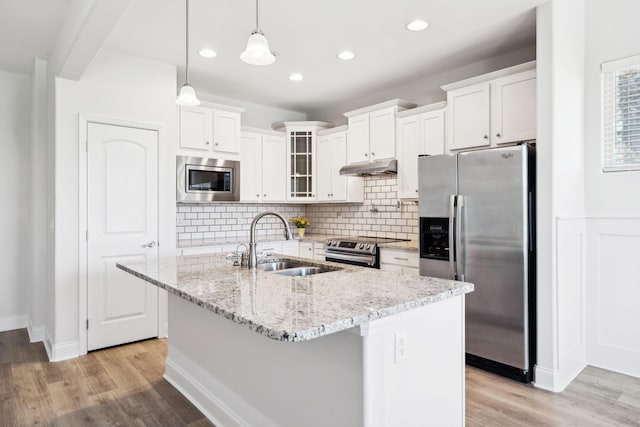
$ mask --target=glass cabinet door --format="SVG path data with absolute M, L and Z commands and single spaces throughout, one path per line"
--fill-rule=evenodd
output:
M 294 199 L 309 198 L 313 197 L 312 190 L 313 192 L 313 172 L 312 168 L 313 152 L 313 131 L 292 131 L 290 134 L 290 197 Z

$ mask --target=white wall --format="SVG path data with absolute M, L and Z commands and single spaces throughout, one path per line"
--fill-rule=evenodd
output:
M 47 133 L 48 129 L 47 114 L 47 62 L 36 58 L 31 78 L 31 181 L 30 196 L 31 200 L 30 229 L 31 252 L 30 256 L 31 270 L 31 285 L 29 301 L 29 311 L 28 330 L 31 341 L 43 341 L 48 308 L 46 295 L 48 282 L 47 271 L 48 232 L 47 225 L 47 163 L 48 159 L 47 144 Z
M 586 121 L 585 168 L 587 232 L 588 238 L 588 362 L 594 365 L 640 377 L 640 320 L 637 307 L 640 300 L 640 186 L 640 171 L 634 172 L 602 173 L 601 168 L 601 122 L 600 67 L 601 63 L 640 54 L 640 26 L 637 21 L 640 14 L 640 2 L 636 0 L 586 0 L 586 47 L 585 70 Z
M 538 136 L 537 141 L 537 358 L 535 373 L 535 386 L 555 391 L 562 391 L 586 365 L 585 320 L 585 286 L 584 275 L 586 250 L 584 216 L 583 108 L 584 90 L 584 0 L 561 0 L 548 3 L 538 8 L 537 23 Z
M 536 46 L 526 48 L 476 62 L 435 75 L 429 75 L 411 82 L 401 85 L 383 88 L 359 99 L 354 99 L 326 108 L 311 111 L 307 113 L 309 120 L 325 121 L 339 125 L 348 123 L 342 113 L 392 99 L 399 98 L 422 105 L 426 105 L 446 100 L 446 92 L 441 90 L 440 86 L 526 62 L 536 59 Z
M 30 174 L 31 170 L 30 159 L 30 121 L 31 85 L 29 76 L 0 71 L 0 167 L 0 183 L 2 183 L 2 197 L 0 215 L 0 331 L 25 327 L 27 323 L 28 300 L 30 284 L 30 241 L 29 237 L 30 215 Z
M 51 356 L 54 360 L 76 356 L 82 352 L 86 342 L 84 330 L 80 333 L 82 323 L 80 305 L 86 306 L 79 288 L 79 234 L 78 230 L 79 210 L 79 175 L 78 161 L 79 157 L 78 114 L 116 118 L 133 121 L 162 124 L 165 128 L 164 139 L 160 139 L 160 227 L 161 255 L 172 255 L 175 250 L 175 147 L 173 142 L 178 138 L 176 95 L 176 70 L 174 66 L 104 49 L 87 69 L 80 82 L 56 78 L 55 86 L 55 244 L 54 305 L 55 309 L 54 330 L 49 332 Z

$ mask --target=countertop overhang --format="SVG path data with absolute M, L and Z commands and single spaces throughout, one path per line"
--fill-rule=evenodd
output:
M 209 254 L 152 259 L 142 262 L 130 262 L 118 263 L 117 267 L 182 298 L 274 340 L 295 342 L 312 339 L 357 326 L 378 319 L 468 293 L 473 291 L 473 284 L 423 276 L 405 275 L 373 269 L 329 262 L 318 262 L 307 259 L 288 256 L 273 256 L 270 260 L 295 260 L 308 265 L 329 265 L 342 270 L 301 277 L 290 277 L 258 269 L 253 270 L 233 266 L 224 254 Z

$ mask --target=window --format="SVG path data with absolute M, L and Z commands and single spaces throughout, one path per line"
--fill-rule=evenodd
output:
M 640 170 L 640 55 L 602 64 L 602 164 L 604 172 Z

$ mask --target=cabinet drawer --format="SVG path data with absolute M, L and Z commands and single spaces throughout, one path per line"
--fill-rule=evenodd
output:
M 380 260 L 381 264 L 390 264 L 402 266 L 413 267 L 417 268 L 419 263 L 419 257 L 417 252 L 397 251 L 393 250 L 389 250 L 382 248 L 380 254 Z

